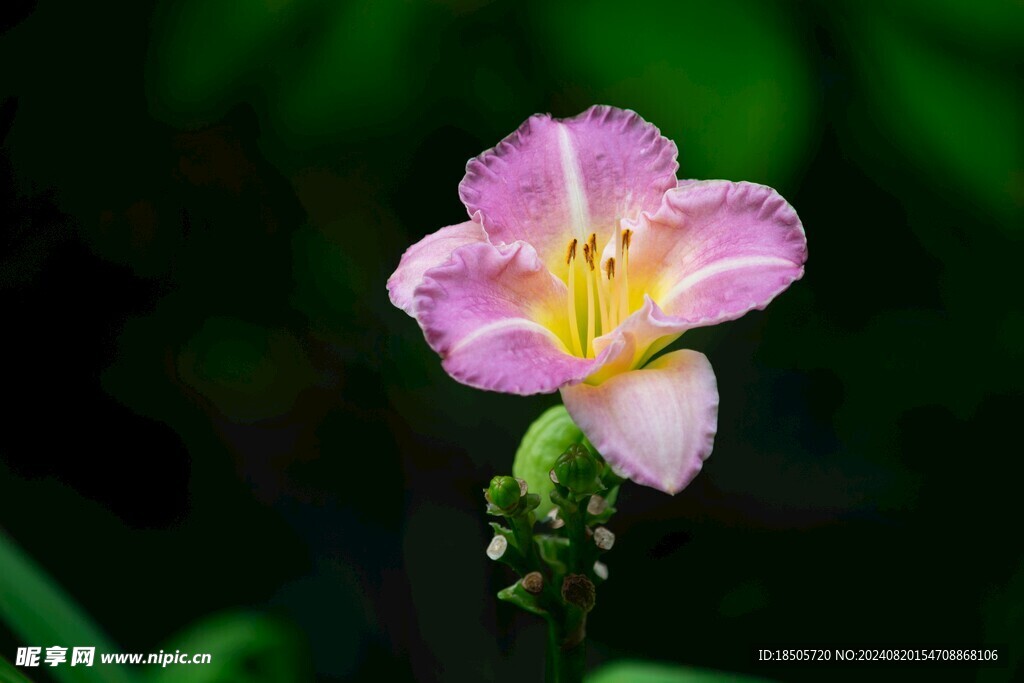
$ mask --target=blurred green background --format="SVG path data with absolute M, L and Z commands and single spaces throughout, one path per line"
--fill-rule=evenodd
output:
M 456 193 L 465 163 L 538 111 L 569 117 L 598 102 L 634 109 L 679 144 L 681 177 L 745 179 L 775 186 L 800 212 L 810 241 L 807 275 L 764 312 L 684 336 L 680 344 L 707 353 L 718 374 L 722 406 L 715 452 L 694 484 L 674 498 L 632 485 L 621 493 L 611 571 L 590 624 L 592 666 L 623 658 L 651 659 L 793 681 L 904 680 L 908 669 L 766 667 L 753 662 L 753 649 L 768 644 L 999 644 L 1006 652 L 999 667 L 911 670 L 932 680 L 1010 681 L 1021 674 L 1024 648 L 1024 548 L 1021 531 L 1024 290 L 1024 106 L 1021 95 L 1024 4 L 1009 1 L 793 2 L 372 2 L 200 0 L 107 4 L 19 1 L 0 8 L 0 295 L 5 392 L 0 447 L 0 527 L 83 605 L 123 651 L 153 651 L 192 624 L 241 609 L 269 616 L 296 640 L 288 674 L 255 659 L 241 681 L 520 681 L 540 679 L 544 626 L 492 597 L 514 577 L 483 555 L 489 535 L 480 491 L 493 473 L 507 472 L 522 431 L 556 396 L 521 398 L 474 391 L 447 378 L 414 322 L 390 305 L 383 285 L 407 245 L 466 216 Z M 23 639 L 0 625 L 0 655 L 11 659 Z

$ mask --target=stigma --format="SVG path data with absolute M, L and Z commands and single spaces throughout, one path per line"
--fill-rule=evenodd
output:
M 628 257 L 633 231 L 625 228 L 614 239 L 614 253 L 601 265 L 596 233 L 591 233 L 582 245 L 582 264 L 577 257 L 580 245 L 579 240 L 575 238 L 568 243 L 565 257 L 568 298 L 567 308 L 571 350 L 576 356 L 590 358 L 595 357 L 594 340 L 616 328 L 630 313 L 628 274 Z

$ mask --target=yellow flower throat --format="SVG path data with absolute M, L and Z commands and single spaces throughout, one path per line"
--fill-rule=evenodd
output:
M 609 332 L 619 325 L 630 313 L 628 274 L 629 249 L 633 231 L 625 228 L 615 242 L 615 254 L 609 257 L 602 267 L 598 269 L 599 257 L 596 233 L 592 233 L 582 246 L 583 264 L 577 258 L 579 239 L 573 238 L 567 246 L 565 261 L 567 268 L 568 304 L 568 318 L 572 352 L 579 357 L 595 357 L 594 339 Z M 585 296 L 577 297 L 577 279 L 578 269 L 583 269 L 585 285 Z M 585 300 L 585 317 L 581 316 Z

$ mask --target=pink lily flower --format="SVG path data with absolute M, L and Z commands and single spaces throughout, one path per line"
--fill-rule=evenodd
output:
M 634 112 L 597 105 L 569 120 L 536 114 L 494 148 L 469 161 L 458 192 L 472 220 L 440 229 L 409 248 L 387 284 L 392 302 L 417 320 L 429 345 L 441 356 L 444 369 L 457 381 L 482 389 L 524 395 L 559 391 L 570 416 L 616 471 L 639 483 L 673 494 L 689 484 L 710 454 L 717 429 L 718 387 L 709 360 L 699 352 L 681 349 L 650 360 L 687 330 L 736 319 L 753 309 L 761 309 L 802 275 L 807 251 L 804 230 L 793 208 L 773 188 L 745 182 L 677 180 L 677 146 Z

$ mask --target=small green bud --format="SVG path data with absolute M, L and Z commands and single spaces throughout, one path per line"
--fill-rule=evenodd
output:
M 561 593 L 563 598 L 567 603 L 576 607 L 584 612 L 588 612 L 592 610 L 596 601 L 596 590 L 594 584 L 585 575 L 579 574 L 568 574 L 564 579 L 562 584 Z
M 519 502 L 521 495 L 521 489 L 520 484 L 515 478 L 508 476 L 495 476 L 491 481 L 487 493 L 488 500 L 495 506 L 503 510 L 509 510 L 515 507 Z
M 557 459 L 553 470 L 559 484 L 568 488 L 575 493 L 586 494 L 592 493 L 603 488 L 598 476 L 600 468 L 597 461 L 583 445 L 573 444 Z

